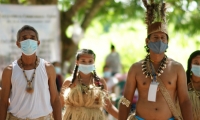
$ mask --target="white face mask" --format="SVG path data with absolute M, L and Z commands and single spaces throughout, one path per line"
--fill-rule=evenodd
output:
M 191 70 L 194 75 L 198 77 L 200 77 L 200 65 L 196 65 L 192 64 L 192 66 Z
M 22 53 L 28 56 L 32 55 L 36 52 L 38 45 L 38 41 L 36 41 L 31 39 L 27 39 L 25 40 L 20 42 Z
M 55 67 L 56 74 L 61 74 L 61 68 L 59 67 Z
M 85 74 L 88 74 L 94 70 L 95 70 L 95 68 L 94 64 L 89 65 L 79 64 L 78 70 Z

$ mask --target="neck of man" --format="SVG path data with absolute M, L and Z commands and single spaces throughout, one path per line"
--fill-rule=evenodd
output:
M 22 59 L 22 62 L 23 66 L 30 66 L 35 65 L 36 58 L 36 54 L 35 54 L 28 56 L 22 54 L 22 56 L 20 57 L 23 57 L 19 59 Z
M 157 54 L 150 52 L 150 59 L 153 64 L 160 64 L 165 55 L 164 53 L 158 54 Z

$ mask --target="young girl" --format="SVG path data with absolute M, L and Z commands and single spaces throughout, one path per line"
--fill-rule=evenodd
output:
M 100 79 L 96 74 L 94 62 L 95 62 L 95 55 L 93 51 L 88 49 L 81 49 L 81 50 L 77 52 L 76 59 L 76 63 L 74 71 L 72 77 L 66 79 L 63 85 L 62 89 L 62 94 L 61 101 L 66 107 L 64 113 L 63 120 L 105 120 L 105 117 L 102 108 L 105 108 L 107 112 L 114 116 L 116 118 L 118 118 L 118 111 L 111 103 L 108 97 L 106 83 L 104 79 Z
M 194 120 L 199 120 L 200 118 L 200 50 L 196 50 L 198 51 L 194 51 L 190 56 L 188 60 L 186 75 L 187 73 L 187 77 L 188 89 L 190 99 L 192 104 L 192 108 L 193 112 Z

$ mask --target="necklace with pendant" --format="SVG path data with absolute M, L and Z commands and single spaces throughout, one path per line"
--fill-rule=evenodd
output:
M 38 64 L 38 59 L 36 55 L 35 65 L 34 70 L 34 71 L 32 75 L 32 77 L 29 81 L 26 74 L 24 68 L 22 60 L 22 55 L 20 61 L 21 59 L 21 65 L 23 73 L 27 82 L 26 91 L 29 93 L 33 93 L 33 81 L 35 77 L 35 74 L 36 68 Z
M 151 65 L 152 65 L 150 58 L 150 55 L 148 54 L 142 63 L 142 69 L 143 73 L 147 79 L 147 77 L 150 77 L 152 81 L 154 78 L 154 76 L 157 76 L 156 77 L 161 75 L 164 71 L 165 67 L 166 69 L 167 60 L 167 56 L 165 55 L 163 59 L 161 61 L 160 65 L 158 69 L 155 73 L 155 75 L 153 75 L 152 73 L 152 69 Z

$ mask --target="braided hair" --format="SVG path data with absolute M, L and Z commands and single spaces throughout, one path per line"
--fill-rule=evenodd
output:
M 96 56 L 94 52 L 90 49 L 82 49 L 78 51 L 76 55 L 76 60 L 79 60 L 80 56 L 84 54 L 94 55 L 93 56 L 95 61 Z M 95 85 L 99 86 L 97 87 L 102 87 L 101 83 L 100 82 L 100 78 L 97 76 L 96 71 L 97 70 L 93 70 L 94 79 L 95 81 Z M 73 71 L 72 84 L 74 82 L 77 76 L 78 69 L 78 65 L 76 64 Z
M 187 79 L 187 84 L 190 83 L 191 72 L 191 68 L 192 60 L 193 59 L 197 56 L 200 55 L 200 50 L 197 50 L 193 52 L 190 56 L 188 60 L 186 73 Z

